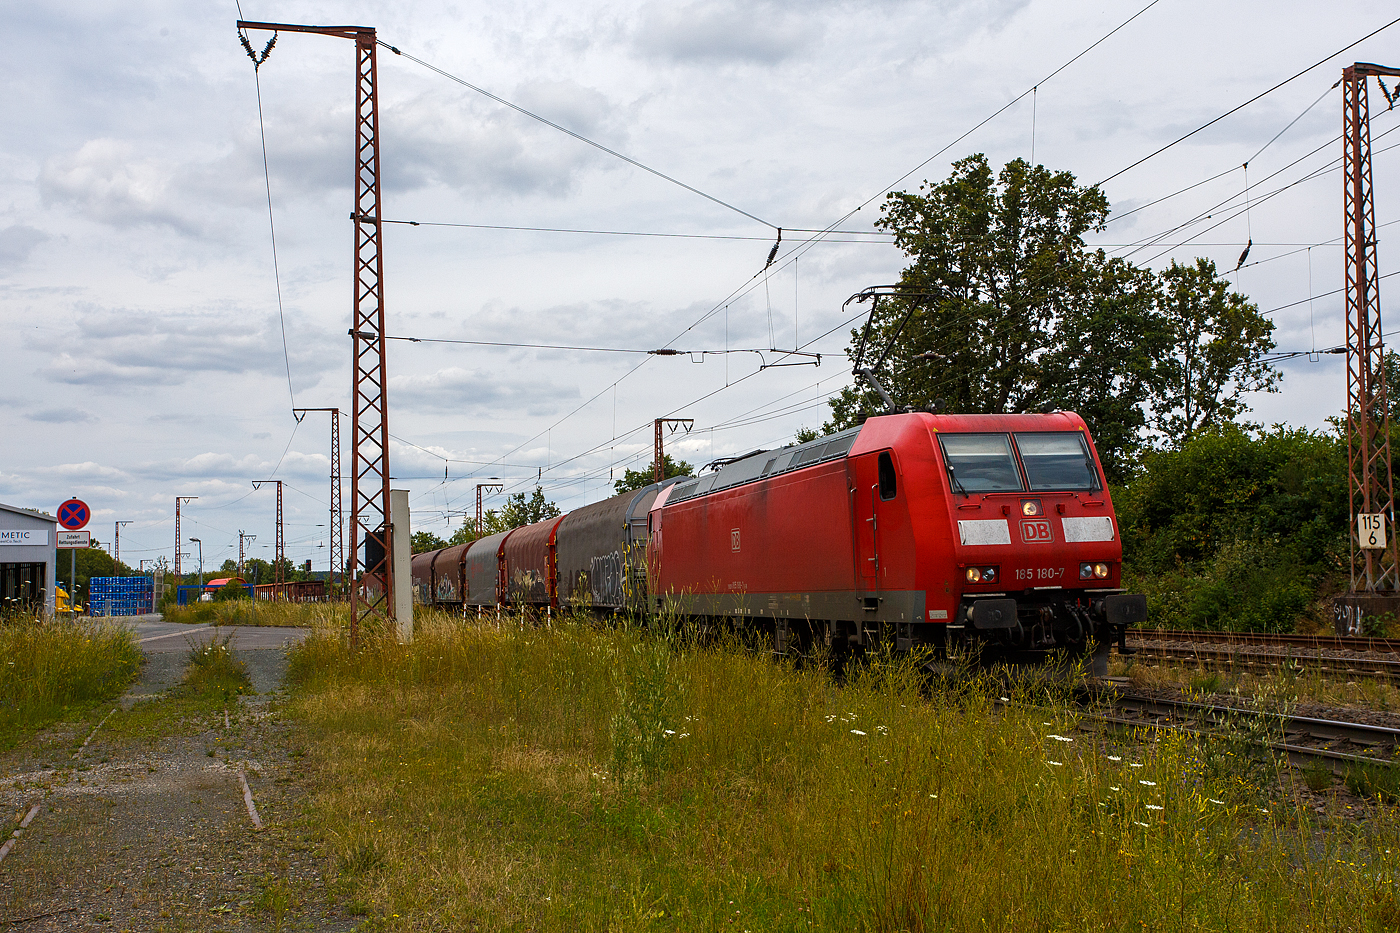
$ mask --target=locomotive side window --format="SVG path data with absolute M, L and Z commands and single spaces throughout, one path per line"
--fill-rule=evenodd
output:
M 881 452 L 878 458 L 878 468 L 879 490 L 881 499 L 885 501 L 893 499 L 897 494 L 897 479 L 895 469 L 890 452 Z
M 1102 488 L 1098 472 L 1083 436 L 1078 432 L 1015 434 L 1031 490 L 1096 491 Z
M 953 490 L 960 494 L 1024 491 L 1022 480 L 1013 455 L 1008 434 L 942 434 L 938 435 Z

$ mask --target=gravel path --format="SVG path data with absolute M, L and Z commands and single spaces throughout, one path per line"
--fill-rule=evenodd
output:
M 298 629 L 220 629 L 174 625 L 146 617 L 130 623 L 147 657 L 139 680 L 94 733 L 89 731 L 108 714 L 102 710 L 82 724 L 63 724 L 0 757 L 0 809 L 7 837 L 36 803 L 41 808 L 0 865 L 0 928 L 28 931 L 88 930 L 349 930 L 356 922 L 332 909 L 323 884 L 327 869 L 298 814 L 298 802 L 306 788 L 294 731 L 281 715 L 277 694 L 286 671 L 286 645 L 306 634 Z M 238 698 L 226 708 L 202 707 L 164 695 L 181 679 L 192 646 L 230 635 L 236 654 L 247 663 L 258 695 Z M 245 778 L 265 830 L 257 831 L 245 804 L 240 774 Z

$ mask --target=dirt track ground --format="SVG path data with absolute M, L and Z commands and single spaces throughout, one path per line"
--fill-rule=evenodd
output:
M 297 803 L 306 787 L 292 730 L 279 713 L 278 695 L 286 668 L 286 645 L 305 633 L 294 629 L 222 629 L 174 625 L 146 617 L 132 625 L 146 657 L 141 676 L 124 697 L 80 723 L 62 724 L 0 756 L 0 806 L 6 839 L 35 804 L 41 808 L 0 865 L 0 928 L 22 930 L 348 930 L 357 919 L 337 914 L 324 890 L 325 868 L 297 815 Z M 235 697 L 227 704 L 181 700 L 166 693 L 181 680 L 192 646 L 232 632 L 235 652 L 248 665 L 256 695 Z M 245 775 L 265 830 L 256 830 L 243 799 L 240 771 Z

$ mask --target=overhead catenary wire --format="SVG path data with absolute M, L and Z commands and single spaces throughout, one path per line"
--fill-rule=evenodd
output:
M 1057 76 L 1101 44 L 1141 16 L 1157 4 L 1160 0 L 1150 2 L 1044 77 L 985 118 L 938 149 L 829 225 L 811 236 L 797 241 L 782 260 L 780 268 L 796 260 L 831 232 L 833 232 L 857 213 L 890 191 L 931 162 L 1009 110 L 1040 86 Z M 758 275 L 756 274 L 729 294 L 687 329 L 689 331 L 756 287 Z
M 771 237 L 733 234 L 712 234 L 558 227 L 403 220 L 397 219 L 383 219 L 381 223 L 421 227 L 435 227 L 546 233 L 658 238 L 770 242 Z M 841 235 L 883 239 L 829 240 L 838 243 L 873 243 L 886 244 L 893 234 L 883 231 L 837 230 L 831 232 Z M 781 228 L 791 232 L 819 233 L 823 231 L 818 228 Z
M 515 103 L 383 41 L 378 39 L 378 45 L 431 71 L 540 123 L 635 167 L 772 229 L 777 230 L 778 226 L 731 203 L 671 176 Z
M 1255 207 L 1301 184 L 1315 180 L 1340 169 L 1340 165 L 1333 165 L 1316 170 L 1301 178 L 1280 187 L 1254 202 Z M 1200 233 L 1207 233 L 1239 217 L 1246 212 L 1247 208 L 1238 210 L 1208 227 Z M 1163 250 L 1149 258 L 1145 264 L 1149 265 L 1156 260 L 1181 247 L 1179 243 Z M 1142 246 L 1125 255 L 1129 256 L 1147 246 Z M 1396 147 L 1392 146 L 1381 150 L 1377 150 L 1376 154 Z M 1209 216 L 1202 219 L 1213 219 Z
M 1219 122 L 1260 100 L 1349 50 L 1400 22 L 1399 16 L 1362 37 L 1346 45 L 1271 87 L 1135 161 L 1098 182 L 1094 187 L 1100 187 L 1161 154 Z
M 270 185 L 270 171 L 267 150 L 264 115 L 261 94 L 259 71 L 261 64 L 265 62 L 276 42 L 275 32 L 260 55 L 255 54 L 245 32 L 240 31 L 240 39 L 254 65 L 255 88 L 259 123 L 261 151 L 265 177 L 265 186 L 268 211 L 270 238 L 282 344 L 291 407 L 295 410 L 296 404 L 291 374 L 282 291 L 280 285 L 280 268 L 277 246 L 273 202 Z M 242 19 L 241 5 L 238 10 Z
M 1216 212 L 1226 208 L 1243 195 L 1241 190 L 1196 213 L 1187 220 L 1176 224 L 1163 231 L 1141 238 L 1132 245 L 1138 247 L 1131 252 L 1125 255 L 1124 259 L 1141 249 L 1151 247 L 1170 236 L 1198 222 L 1211 219 Z M 1337 136 L 1271 173 L 1255 184 L 1262 184 L 1277 177 L 1339 141 L 1341 137 Z M 1326 163 L 1321 168 L 1311 170 L 1304 180 L 1319 172 L 1325 171 L 1340 166 L 1342 160 L 1338 157 Z M 1376 137 L 1372 142 L 1376 142 L 1399 127 L 1393 127 Z M 1292 184 L 1276 190 L 1284 190 Z M 1201 236 L 1200 232 L 1192 236 Z
M 783 259 L 780 268 L 797 261 L 799 257 L 865 207 L 872 203 L 936 158 L 1010 109 L 1032 91 L 1028 88 L 989 116 L 940 148 L 837 220 L 811 236 L 797 242 Z M 1161 0 L 1151 0 L 1145 6 L 1079 52 L 1031 87 L 1036 88 L 1054 78 L 1156 5 Z M 665 345 L 668 346 L 754 288 L 768 266 L 752 276 Z M 649 361 L 642 360 L 611 384 L 551 425 L 547 432 L 572 417 L 607 391 L 631 376 Z M 435 67 L 415 59 L 425 66 L 478 92 L 488 93 Z M 541 432 L 501 456 L 506 457 L 536 440 L 546 432 Z M 533 118 L 542 119 L 517 107 Z M 391 51 L 401 54 L 398 50 L 388 45 Z M 726 380 L 726 388 L 739 382 L 730 383 Z M 744 382 L 754 373 L 739 380 Z M 495 98 L 513 107 L 509 102 Z M 561 127 L 557 128 L 575 135 Z M 810 340 L 804 347 L 812 345 Z M 776 225 L 768 224 L 776 230 Z M 617 441 L 615 436 L 610 442 Z
M 751 290 L 757 283 L 751 279 L 746 285 L 741 287 L 733 292 L 729 296 L 714 307 L 711 311 L 704 315 L 687 329 L 688 330 L 693 328 L 705 320 L 714 313 L 721 309 L 726 307 L 734 300 Z M 798 257 L 809 247 L 813 241 L 820 239 L 820 233 L 819 235 L 808 240 L 802 241 L 796 244 L 792 250 L 791 249 L 788 257 L 784 257 L 784 262 L 795 262 Z M 946 151 L 947 146 L 944 149 L 932 156 L 928 159 L 921 163 L 909 172 L 902 176 L 898 179 L 892 184 L 875 196 L 878 197 L 902 181 L 910 175 L 908 174 L 912 174 L 933 158 L 936 158 L 939 153 L 940 155 L 942 151 Z M 1126 25 L 1138 16 L 1140 15 L 1148 9 L 1150 9 L 1155 3 L 1153 4 L 1149 4 L 1128 20 L 1121 24 L 1112 31 L 1107 35 L 1111 35 L 1119 29 Z M 638 367 L 635 367 L 630 370 L 620 378 L 612 383 L 609 388 L 615 389 L 618 384 L 629 376 L 638 369 L 640 368 L 640 364 Z M 1099 43 L 1096 42 L 1078 56 L 1068 62 L 1063 66 L 1051 75 L 1052 78 L 1055 73 L 1056 74 L 1065 67 L 1072 63 L 1080 57 Z M 560 422 L 556 422 L 555 426 L 570 417 L 575 413 L 590 403 L 585 401 L 584 405 L 580 406 L 568 415 L 565 416 Z M 637 429 L 634 429 L 634 432 L 627 432 L 621 436 L 626 436 L 632 433 L 645 427 L 647 425 L 639 425 Z M 956 140 L 948 145 L 955 145 L 957 142 L 966 137 L 967 134 L 965 134 Z M 618 436 L 616 431 L 614 431 L 614 437 L 609 440 L 614 443 L 615 443 L 619 436 Z M 984 125 L 986 121 L 973 128 L 973 132 L 974 131 Z M 749 374 L 749 376 L 743 377 L 744 381 L 757 373 Z M 854 212 L 854 211 L 844 217 L 843 219 L 848 219 Z M 867 204 L 874 200 L 873 197 L 862 205 Z M 802 346 L 807 346 L 811 345 L 811 341 L 807 343 Z M 834 229 L 836 225 L 834 225 L 829 229 Z M 993 114 L 993 118 L 999 114 Z M 721 389 L 715 391 L 723 391 L 723 388 Z M 1099 42 L 1103 42 L 1103 39 L 1100 39 Z M 546 430 L 552 430 L 553 425 L 551 428 Z M 753 277 L 758 279 L 758 276 Z M 542 435 L 546 432 L 541 432 Z M 523 443 L 521 447 L 525 446 Z M 525 443 L 528 444 L 529 440 Z M 1108 38 L 1106 36 L 1102 38 Z M 733 385 L 738 383 L 732 383 Z M 709 393 L 712 395 L 715 393 Z M 689 404 L 695 404 L 693 402 Z M 519 450 L 519 447 L 515 448 Z M 1236 108 L 1237 110 L 1241 108 Z M 838 220 L 838 225 L 840 222 Z M 1011 102 L 1014 103 L 1015 101 Z
M 501 341 L 483 341 L 467 339 L 420 337 L 396 335 L 385 335 L 383 339 L 420 343 L 482 346 L 503 348 L 534 349 L 650 355 L 657 356 L 683 356 L 698 357 L 742 353 L 774 353 L 794 355 L 809 355 L 772 347 L 764 348 L 742 348 L 685 350 L 666 347 L 649 349 L 637 348 L 604 347 L 580 345 L 547 344 Z M 819 359 L 821 354 L 810 354 Z

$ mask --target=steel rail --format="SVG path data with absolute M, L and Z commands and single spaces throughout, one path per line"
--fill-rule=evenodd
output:
M 1099 699 L 1106 700 L 1112 709 L 1137 716 L 1118 716 L 1103 712 L 1085 712 L 1084 719 L 1131 728 L 1168 729 L 1206 736 L 1222 737 L 1220 730 L 1243 718 L 1262 719 L 1271 724 L 1270 734 L 1279 738 L 1256 743 L 1284 756 L 1293 764 L 1300 766 L 1317 759 L 1323 760 L 1336 772 L 1341 774 L 1358 765 L 1394 765 L 1396 753 L 1400 750 L 1400 729 L 1390 727 L 1250 710 L 1107 690 L 1095 694 Z M 1369 751 L 1380 750 L 1381 755 L 1342 750 L 1339 746 Z
M 1238 668 L 1256 670 L 1274 670 L 1291 667 L 1297 669 L 1349 677 L 1363 677 L 1390 680 L 1400 680 L 1400 660 L 1382 658 L 1332 657 L 1319 654 L 1281 653 L 1204 645 L 1180 644 L 1139 645 L 1134 656 L 1143 659 L 1173 661 L 1194 661 L 1211 670 Z
M 1323 650 L 1338 650 L 1388 652 L 1400 652 L 1400 640 L 1349 636 L 1256 633 L 1208 631 L 1133 629 L 1127 633 L 1128 641 L 1149 642 L 1184 642 L 1275 647 L 1302 647 Z

